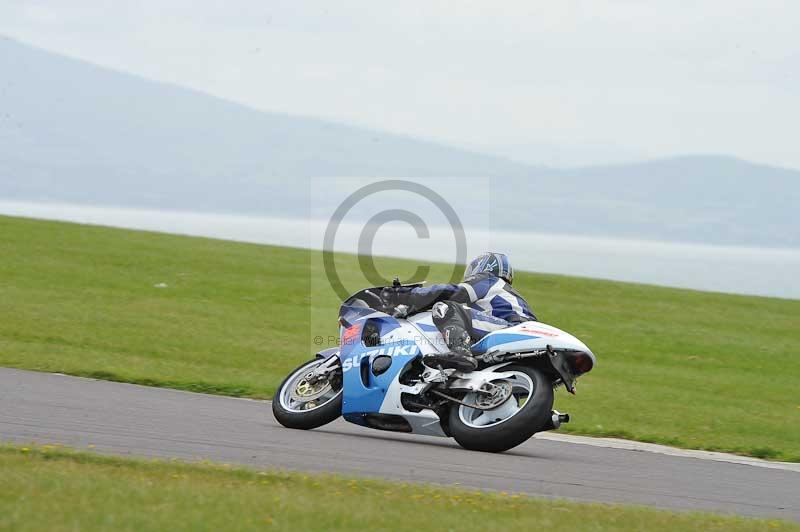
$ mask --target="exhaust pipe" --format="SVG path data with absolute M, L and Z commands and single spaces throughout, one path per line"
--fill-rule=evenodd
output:
M 551 411 L 551 418 L 545 430 L 551 430 L 558 429 L 562 423 L 567 423 L 571 420 L 569 414 L 565 413 L 561 413 L 555 410 Z

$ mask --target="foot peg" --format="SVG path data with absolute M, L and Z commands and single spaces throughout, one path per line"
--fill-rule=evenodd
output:
M 428 383 L 445 383 L 448 379 L 451 374 L 456 371 L 451 369 L 450 370 L 433 368 L 426 366 L 421 376 L 422 381 Z

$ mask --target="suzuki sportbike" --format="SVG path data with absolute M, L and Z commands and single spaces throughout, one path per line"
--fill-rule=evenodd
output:
M 430 310 L 407 316 L 408 307 L 386 308 L 380 296 L 383 286 L 358 291 L 344 302 L 339 311 L 340 346 L 320 351 L 313 359 L 294 370 L 280 385 L 272 403 L 274 416 L 283 426 L 298 429 L 312 429 L 329 423 L 341 416 L 349 422 L 374 429 L 454 438 L 465 449 L 500 453 L 523 443 L 537 432 L 555 429 L 569 420 L 569 415 L 553 410 L 554 390 L 561 386 L 574 395 L 577 377 L 592 370 L 596 359 L 591 350 L 573 335 L 541 322 L 525 322 L 488 334 L 470 347 L 479 362 L 478 370 L 467 372 L 428 366 L 421 361 L 425 354 L 448 351 L 442 336 L 434 325 Z

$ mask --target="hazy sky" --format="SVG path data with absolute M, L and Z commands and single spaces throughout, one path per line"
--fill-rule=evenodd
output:
M 689 153 L 724 153 L 764 163 L 800 168 L 800 31 L 800 2 L 756 1 L 516 1 L 300 1 L 244 0 L 236 2 L 180 1 L 36 1 L 0 0 L 0 33 L 48 49 L 151 78 L 188 86 L 261 109 L 320 117 L 423 137 L 550 164 L 583 164 Z

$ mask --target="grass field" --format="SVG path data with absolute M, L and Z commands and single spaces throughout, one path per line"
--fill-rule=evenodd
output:
M 322 283 L 315 253 L 309 251 L 59 223 L 0 217 L 0 365 L 242 396 L 269 397 L 286 372 L 313 354 L 313 337 L 335 334 L 337 299 Z M 516 284 L 544 321 L 574 333 L 592 347 L 600 362 L 594 371 L 580 380 L 576 398 L 559 391 L 555 406 L 574 415 L 566 431 L 584 434 L 615 436 L 686 447 L 735 452 L 767 458 L 800 461 L 800 397 L 796 392 L 800 368 L 800 301 L 726 295 L 520 272 Z M 344 285 L 358 287 L 360 276 L 354 256 L 336 255 Z M 384 259 L 377 261 L 380 272 L 406 274 L 414 271 L 416 263 Z M 444 279 L 450 269 L 442 265 L 433 268 L 430 280 Z
M 711 531 L 800 530 L 795 524 L 775 520 L 755 520 L 695 513 L 675 513 L 642 508 L 535 499 L 512 494 L 495 494 L 320 475 L 242 470 L 222 466 L 126 460 L 45 447 L 36 448 L 0 446 L 0 530 L 117 530 L 283 530 L 324 531 L 347 530 L 538 530 L 645 530 L 652 531 L 703 530 Z

